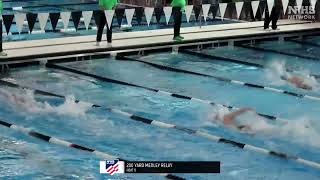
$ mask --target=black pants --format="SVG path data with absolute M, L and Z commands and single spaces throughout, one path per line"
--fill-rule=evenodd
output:
M 3 40 L 2 34 L 3 32 L 2 28 L 3 28 L 2 24 L 2 20 L 0 20 L 1 27 L 0 30 L 0 37 L 1 35 L 0 39 L 1 43 L 0 41 L 0 52 L 4 51 L 3 50 L 2 44 Z
M 180 30 L 181 26 L 182 16 L 181 8 L 179 7 L 174 7 L 173 6 L 172 11 L 174 18 L 174 38 L 178 36 L 180 36 Z
M 272 29 L 277 29 L 277 22 L 279 18 L 279 13 L 280 9 L 275 6 L 273 6 L 270 17 L 269 15 L 269 11 L 267 5 L 266 7 L 265 16 L 264 25 L 264 29 L 268 29 L 269 27 L 270 21 L 272 21 Z
M 96 40 L 97 42 L 101 42 L 103 31 L 105 26 L 107 26 L 107 34 L 106 32 L 107 38 L 107 40 L 110 44 L 112 41 L 112 21 L 111 24 L 110 28 L 108 27 L 106 17 L 104 11 L 100 10 L 102 11 L 99 11 L 98 25 L 97 36 Z

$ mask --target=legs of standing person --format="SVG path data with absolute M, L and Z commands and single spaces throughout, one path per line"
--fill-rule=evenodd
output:
M 271 20 L 270 19 L 268 5 L 266 5 L 265 10 L 265 16 L 264 23 L 264 27 L 265 31 L 267 29 L 269 29 L 269 25 Z
M 277 29 L 277 22 L 279 18 L 279 12 L 280 10 L 276 7 L 274 6 L 272 9 L 271 15 L 270 19 L 272 20 L 272 29 L 275 30 Z
M 181 21 L 182 15 L 181 8 L 179 7 L 173 7 L 172 12 L 173 10 L 174 20 L 174 39 L 180 36 Z
M 1 26 L 0 31 L 0 37 L 1 35 L 0 39 L 1 43 L 0 41 L 0 53 L 3 52 L 2 41 L 3 41 L 2 34 L 2 30 L 3 32 L 2 27 L 3 29 L 2 22 L 2 18 L 0 21 Z
M 0 56 L 6 56 L 7 55 L 3 50 L 3 36 L 2 35 L 3 31 L 2 27 L 3 29 L 2 22 L 2 16 L 0 20 L 0 26 L 1 24 L 0 29 Z
M 110 43 L 112 42 L 112 23 L 111 21 L 111 25 L 109 28 L 107 24 L 107 42 Z
M 106 24 L 106 19 L 104 11 L 100 10 L 102 11 L 99 11 L 99 15 L 98 24 L 97 36 L 96 40 L 97 42 L 97 44 L 98 46 L 101 41 L 104 28 Z

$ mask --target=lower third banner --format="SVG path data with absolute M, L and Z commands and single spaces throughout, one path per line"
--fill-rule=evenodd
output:
M 124 171 L 125 169 L 125 173 L 220 173 L 220 162 L 214 161 L 204 161 L 206 162 L 200 161 L 185 162 L 179 161 L 126 161 Z

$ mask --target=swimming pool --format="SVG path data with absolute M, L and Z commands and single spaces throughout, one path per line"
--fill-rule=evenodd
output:
M 140 122 L 132 121 L 128 117 L 97 108 L 92 108 L 88 102 L 134 114 L 139 116 L 206 132 L 224 138 L 279 152 L 283 152 L 320 163 L 319 144 L 320 125 L 317 121 L 320 111 L 320 100 L 297 97 L 290 95 L 218 80 L 214 78 L 160 69 L 148 63 L 225 78 L 233 80 L 285 90 L 289 92 L 315 97 L 319 96 L 319 81 L 315 78 L 309 77 L 309 74 L 319 75 L 319 62 L 310 59 L 250 48 L 267 44 L 279 45 L 278 41 L 268 41 L 257 44 L 243 44 L 233 47 L 206 48 L 199 51 L 192 49 L 183 50 L 179 53 L 166 52 L 145 54 L 145 56 L 133 55 L 127 56 L 137 61 L 111 57 L 84 61 L 61 63 L 56 65 L 103 77 L 133 84 L 140 87 L 135 87 L 106 82 L 99 79 L 49 67 L 34 66 L 12 69 L 3 79 L 20 85 L 64 95 L 68 97 L 66 101 L 54 97 L 35 94 L 10 87 L 2 86 L 1 91 L 27 99 L 27 106 L 13 104 L 7 97 L 1 96 L 0 119 L 75 143 L 91 147 L 130 160 L 218 160 L 222 162 L 222 173 L 210 175 L 190 174 L 180 174 L 179 176 L 190 179 L 316 179 L 320 177 L 320 170 L 275 157 L 247 151 L 225 144 L 217 143 L 210 140 L 171 129 L 148 126 Z M 99 174 L 99 159 L 89 154 L 39 141 L 11 130 L 1 127 L 0 166 L 1 178 L 8 179 L 14 178 L 33 179 L 103 179 L 109 176 Z M 265 120 L 269 125 L 257 123 L 261 119 L 253 119 L 258 134 L 251 136 L 225 127 L 211 121 L 220 108 L 208 104 L 174 97 L 148 90 L 150 88 L 236 107 L 251 107 L 260 113 L 285 119 L 287 123 Z M 302 76 L 309 79 L 315 89 L 311 91 L 298 89 L 279 79 L 287 68 Z M 162 179 L 154 175 L 124 175 L 123 179 Z M 284 41 L 281 45 L 290 49 L 292 42 Z M 204 54 L 213 56 L 205 58 L 198 54 Z M 244 61 L 252 64 L 237 63 L 235 61 Z M 307 48 L 303 45 L 299 48 L 303 51 Z M 253 64 L 264 65 L 264 69 Z M 81 103 L 73 103 L 76 98 Z M 231 62 L 223 58 L 235 60 Z

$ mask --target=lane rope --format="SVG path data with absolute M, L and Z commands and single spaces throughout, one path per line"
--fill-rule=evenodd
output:
M 174 72 L 189 74 L 194 75 L 211 78 L 215 79 L 219 81 L 230 83 L 247 87 L 252 88 L 261 89 L 277 93 L 279 93 L 291 96 L 313 100 L 320 101 L 320 97 L 303 94 L 288 91 L 276 88 L 259 85 L 248 83 L 241 81 L 234 80 L 223 77 L 215 76 L 201 73 L 182 69 L 176 68 L 171 67 L 163 65 L 145 61 L 128 57 L 122 56 L 117 56 L 116 60 L 121 60 L 134 61 L 150 65 L 150 66 L 163 70 Z
M 214 60 L 218 60 L 223 61 L 230 62 L 252 66 L 260 68 L 267 69 L 268 67 L 264 65 L 258 63 L 246 62 L 241 60 L 230 58 L 219 56 L 203 53 L 188 50 L 184 50 L 182 49 L 178 51 L 180 52 L 191 55 L 196 56 L 202 57 L 208 59 Z M 312 76 L 318 79 L 320 79 L 320 75 L 316 74 L 309 74 L 309 76 Z M 286 68 L 286 71 L 289 72 L 295 72 L 293 71 L 295 70 Z
M 270 49 L 259 47 L 247 45 L 242 45 L 238 44 L 240 45 L 234 45 L 236 46 L 249 49 L 253 49 L 253 50 L 269 52 L 276 53 L 289 56 L 296 57 L 297 57 L 310 60 L 315 61 L 320 61 L 320 59 L 314 57 L 306 56 L 298 54 L 293 53 L 285 52 L 278 50 Z
M 318 47 L 320 47 L 320 44 L 315 43 L 302 40 L 301 40 L 300 40 L 291 39 L 286 41 L 289 41 L 301 44 L 306 45 Z
M 320 169 L 320 163 L 308 160 L 295 156 L 290 155 L 286 153 L 275 151 L 270 150 L 256 146 L 239 142 L 221 137 L 205 132 L 199 130 L 195 130 L 185 127 L 160 121 L 142 117 L 137 115 L 126 112 L 118 109 L 110 108 L 104 108 L 100 105 L 92 104 L 92 108 L 101 108 L 105 109 L 110 112 L 121 115 L 127 117 L 132 120 L 149 125 L 155 126 L 160 128 L 169 129 L 173 129 L 192 135 L 202 137 L 214 142 L 219 143 L 231 145 L 234 147 L 266 155 L 270 155 L 276 157 L 286 160 L 290 160 L 313 168 Z M 111 155 L 89 148 L 75 144 L 70 143 L 56 138 L 52 138 L 49 136 L 39 133 L 30 130 L 22 127 L 19 127 L 3 121 L 0 121 L 0 125 L 6 126 L 6 127 L 14 129 L 47 142 L 64 146 L 74 148 L 85 151 L 90 152 L 100 157 L 112 159 L 119 159 Z M 44 92 L 47 94 L 53 94 L 54 97 L 63 97 L 65 100 L 65 96 L 55 94 L 40 90 L 35 90 L 35 92 Z M 166 174 L 167 179 L 178 179 L 181 177 L 174 176 L 176 175 Z M 21 87 L 20 85 L 9 82 L 6 83 L 11 84 L 11 87 Z M 79 103 L 81 101 L 77 100 L 75 102 Z M 32 88 L 24 87 L 30 89 Z
M 232 106 L 216 103 L 212 101 L 206 100 L 201 99 L 184 95 L 182 95 L 165 91 L 159 90 L 130 83 L 112 79 L 100 76 L 70 68 L 65 67 L 54 64 L 46 64 L 47 67 L 50 68 L 61 70 L 69 72 L 94 78 L 101 81 L 111 83 L 123 85 L 128 86 L 135 87 L 151 91 L 164 96 L 169 96 L 181 99 L 193 101 L 200 103 L 209 105 L 214 106 L 224 107 L 229 109 L 230 110 L 238 110 L 239 108 Z M 275 116 L 257 112 L 257 114 L 267 119 L 287 122 L 288 120 L 278 117 Z
M 19 132 L 24 134 L 46 142 L 48 143 L 65 147 L 75 149 L 89 153 L 90 153 L 96 156 L 105 160 L 113 160 L 118 159 L 122 161 L 127 161 L 124 159 L 122 159 L 113 155 L 103 152 L 84 146 L 72 143 L 58 138 L 49 136 L 45 134 L 34 131 L 31 129 L 20 126 L 6 122 L 7 121 L 0 120 L 0 125 Z M 157 175 L 163 176 L 168 179 L 177 180 L 185 180 L 185 178 L 170 174 L 159 174 Z

